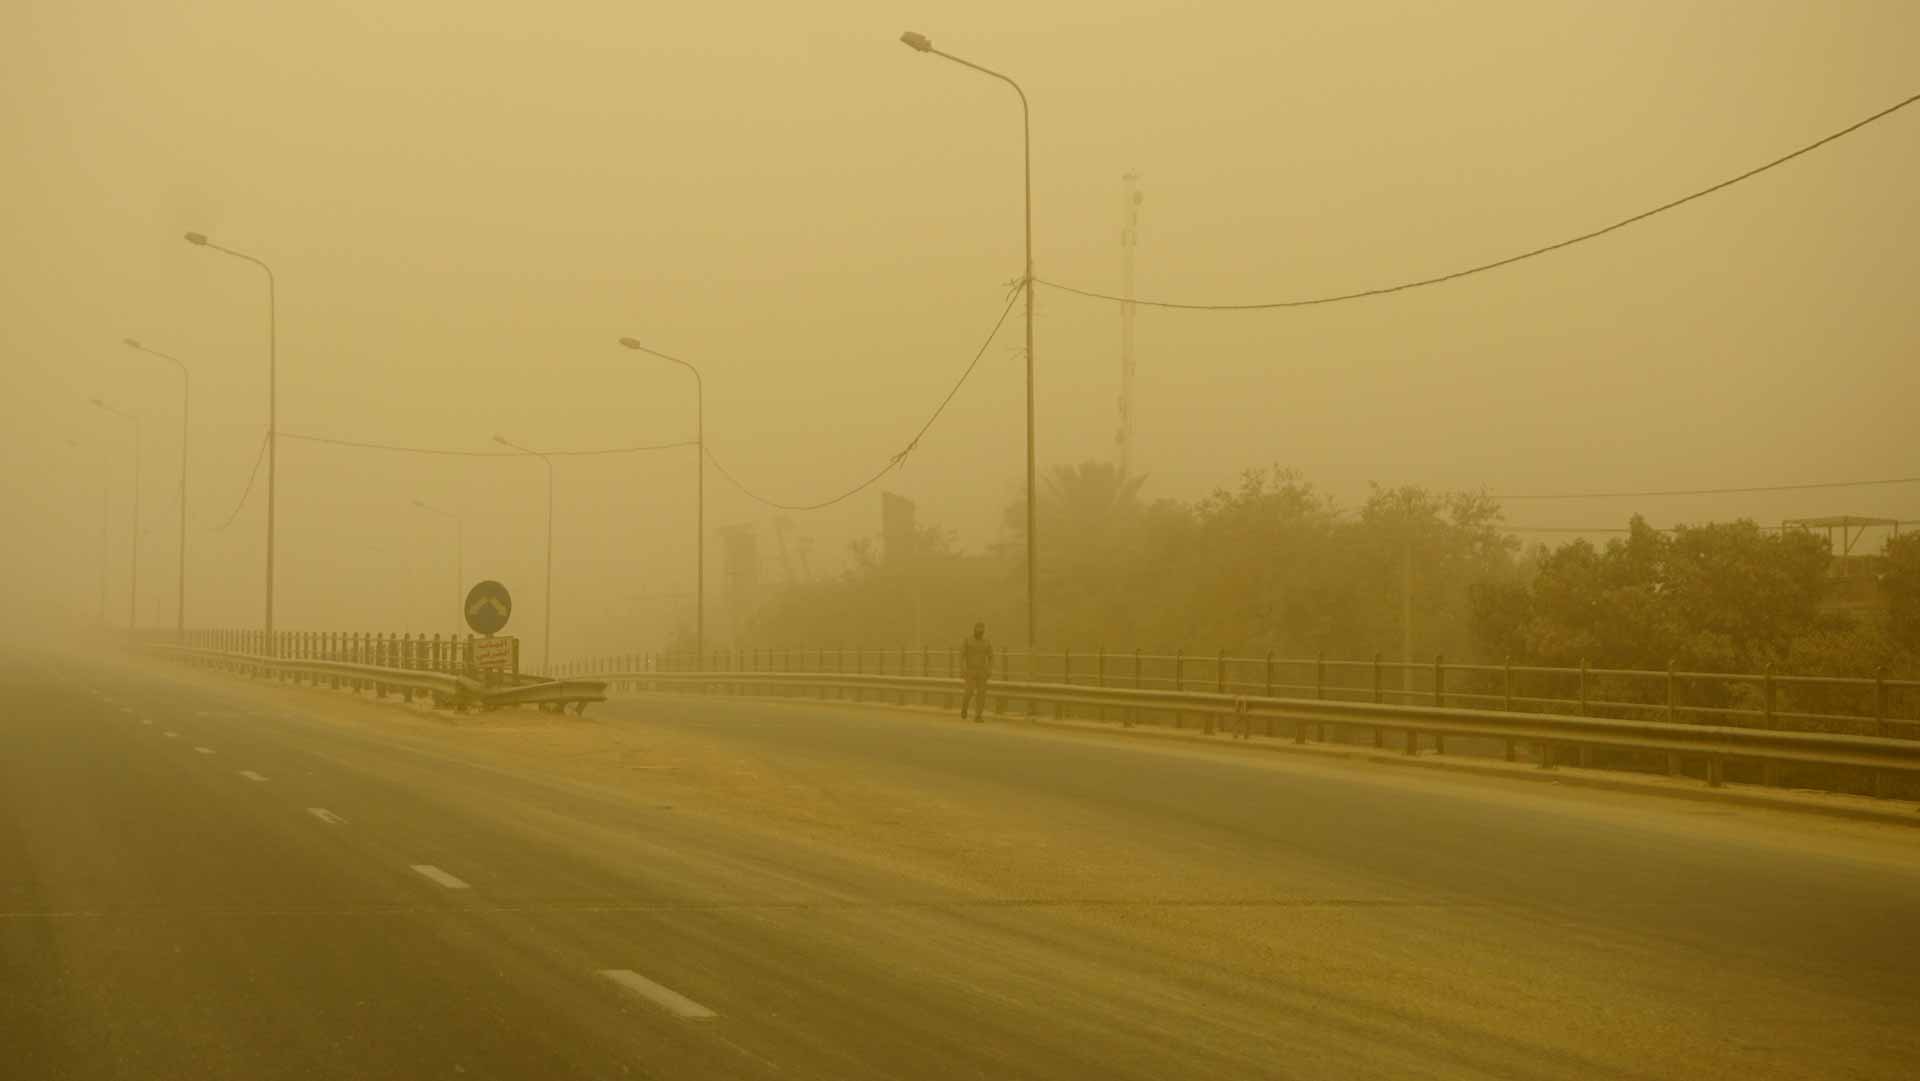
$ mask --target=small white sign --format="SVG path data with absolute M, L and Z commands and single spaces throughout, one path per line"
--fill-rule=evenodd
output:
M 475 667 L 483 670 L 512 671 L 517 639 L 511 636 L 478 638 L 472 641 L 472 656 Z

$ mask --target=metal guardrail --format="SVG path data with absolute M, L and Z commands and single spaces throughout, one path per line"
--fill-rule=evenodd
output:
M 1028 682 L 993 682 L 987 692 L 1001 714 L 1010 702 L 1024 705 L 1029 715 L 1048 705 L 1059 715 L 1074 709 L 1130 726 L 1156 715 L 1172 715 L 1175 725 L 1240 738 L 1261 734 L 1302 742 L 1327 740 L 1328 730 L 1364 737 L 1363 743 L 1413 756 L 1427 746 L 1445 754 L 1448 737 L 1497 741 L 1507 761 L 1518 761 L 1523 745 L 1541 768 L 1574 763 L 1591 766 L 1594 752 L 1622 752 L 1657 761 L 1670 776 L 1684 776 L 1695 766 L 1708 786 L 1723 785 L 1729 764 L 1758 766 L 1763 784 L 1778 784 L 1783 771 L 1803 767 L 1866 775 L 1873 795 L 1887 797 L 1895 777 L 1920 777 L 1920 741 L 1865 736 L 1416 705 L 1405 705 Z M 960 680 L 939 677 L 721 671 L 696 673 L 637 671 L 600 674 L 610 686 L 642 693 L 666 691 L 838 698 L 929 704 L 938 697 L 951 708 L 961 688 Z
M 436 704 L 458 709 L 477 708 L 487 710 L 535 704 L 549 710 L 561 710 L 570 705 L 583 714 L 587 703 L 605 701 L 605 681 L 580 679 L 541 680 L 496 687 L 458 673 L 426 669 L 404 668 L 313 658 L 283 658 L 190 647 L 155 644 L 144 647 L 151 652 L 197 665 L 318 685 L 324 683 L 335 689 L 369 690 L 380 696 L 396 692 L 411 700 L 416 693 L 430 696 Z
M 1796 675 L 1772 672 L 1739 673 L 1462 663 L 1435 656 L 1431 661 L 1343 660 L 1326 658 L 1236 657 L 1221 651 L 1162 654 L 1098 650 L 1004 651 L 996 655 L 995 680 L 1152 689 L 1409 705 L 1462 706 L 1537 713 L 1920 738 L 1920 679 Z M 714 652 L 703 658 L 683 653 L 625 654 L 572 661 L 557 667 L 561 674 L 601 676 L 624 671 L 758 671 L 848 675 L 957 676 L 958 652 L 950 649 L 755 648 Z

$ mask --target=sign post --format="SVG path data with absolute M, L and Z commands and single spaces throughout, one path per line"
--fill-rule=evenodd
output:
M 466 623 L 474 631 L 487 637 L 472 641 L 471 664 L 481 672 L 517 673 L 518 643 L 515 637 L 494 637 L 507 623 L 512 611 L 511 597 L 506 587 L 497 581 L 486 580 L 478 583 L 467 593 L 463 607 Z

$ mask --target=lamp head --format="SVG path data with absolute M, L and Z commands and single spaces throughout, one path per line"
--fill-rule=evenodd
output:
M 636 339 L 631 337 L 620 337 L 619 344 L 624 347 L 635 350 L 641 350 L 645 347 Z
M 123 339 L 124 344 L 135 349 L 143 349 L 142 344 L 137 340 L 130 337 Z
M 206 246 L 209 242 L 208 237 L 204 234 L 196 232 L 187 232 L 184 237 L 189 243 L 200 246 Z
M 428 509 L 427 505 L 422 500 L 416 499 L 412 501 L 414 506 L 421 509 Z
M 97 407 L 105 409 L 107 406 L 102 397 L 98 395 L 94 395 L 88 400 Z
M 900 36 L 900 40 L 911 48 L 924 53 L 932 50 L 933 44 L 928 36 L 914 31 L 907 31 Z

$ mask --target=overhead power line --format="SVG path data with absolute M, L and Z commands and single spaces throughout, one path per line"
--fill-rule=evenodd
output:
M 234 522 L 250 497 L 260 466 L 266 455 L 269 436 L 263 433 L 259 451 L 244 490 L 233 511 L 221 525 L 212 531 L 217 533 L 223 531 Z
M 1628 534 L 1632 532 L 1631 528 L 1621 527 L 1524 526 L 1520 525 L 1501 525 L 1499 531 L 1510 534 L 1567 534 L 1580 535 L 1603 534 Z M 1781 532 L 1790 527 L 1783 525 L 1756 525 L 1758 529 L 1765 532 Z M 1656 532 L 1667 533 L 1677 532 L 1682 527 L 1649 527 Z M 1899 520 L 1891 524 L 1901 527 L 1920 524 L 1920 520 Z
M 1593 492 L 1537 493 L 1490 495 L 1491 499 L 1512 501 L 1529 500 L 1566 500 L 1640 498 L 1762 493 L 1895 485 L 1920 483 L 1920 475 L 1895 478 L 1738 487 L 1673 490 L 1613 491 Z
M 1648 219 L 1734 185 L 1786 163 L 1919 102 L 1920 94 L 1915 94 L 1895 104 L 1791 152 L 1725 180 L 1595 230 L 1493 261 L 1440 275 L 1356 292 L 1297 299 L 1252 303 L 1187 303 L 1118 296 L 1038 278 L 1035 283 L 1060 291 L 1094 299 L 1166 309 L 1209 311 L 1245 311 L 1307 307 L 1376 297 L 1439 284 L 1497 269 L 1585 242 Z
M 280 438 L 328 445 L 422 455 L 476 457 L 522 457 L 519 451 L 472 450 L 408 446 L 378 442 L 349 440 L 282 431 Z M 542 452 L 551 456 L 586 456 L 626 454 L 679 448 L 697 445 L 693 439 L 668 442 L 604 448 L 572 450 L 558 450 Z
M 1016 281 L 1001 312 L 973 357 L 949 391 L 911 439 L 876 472 L 851 488 L 831 497 L 817 502 L 801 504 L 785 503 L 769 499 L 750 490 L 728 471 L 710 451 L 705 455 L 719 473 L 750 499 L 773 508 L 791 511 L 806 511 L 822 509 L 846 500 L 872 486 L 890 472 L 901 466 L 945 410 L 974 371 L 1003 327 L 1019 296 L 1019 283 Z

